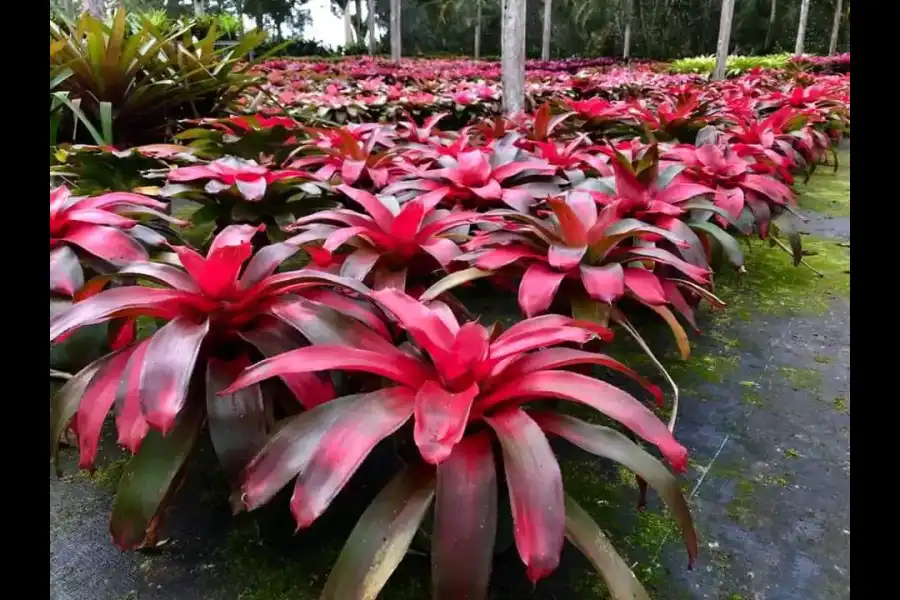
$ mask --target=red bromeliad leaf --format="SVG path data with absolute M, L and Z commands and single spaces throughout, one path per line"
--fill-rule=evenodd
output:
M 363 347 L 373 350 L 382 350 L 389 353 L 394 349 L 389 342 L 391 337 L 386 325 L 370 308 L 340 294 L 327 294 L 320 296 L 315 289 L 301 292 L 309 294 L 312 299 L 290 295 L 284 295 L 269 306 L 268 313 L 300 332 L 309 341 L 316 344 L 332 345 L 341 344 L 352 347 Z
M 233 486 L 239 489 L 244 468 L 249 461 L 266 442 L 268 427 L 265 403 L 259 386 L 250 386 L 227 396 L 218 396 L 218 392 L 228 386 L 244 368 L 250 364 L 249 357 L 243 356 L 231 361 L 223 361 L 212 358 L 207 361 L 206 382 L 206 409 L 210 436 L 217 456 Z
M 72 297 L 84 284 L 84 274 L 77 256 L 69 246 L 61 246 L 51 251 L 49 256 L 50 278 L 50 291 Z
M 519 287 L 518 296 L 519 305 L 525 314 L 529 318 L 546 311 L 550 306 L 562 281 L 565 277 L 565 272 L 555 270 L 543 263 L 534 263 L 528 267 L 523 276 Z
M 413 415 L 414 393 L 406 388 L 395 387 L 381 390 L 360 396 L 345 408 L 332 423 L 320 440 L 307 465 L 298 475 L 291 501 L 291 510 L 299 528 L 307 527 L 320 516 L 375 446 L 402 426 Z
M 624 295 L 625 287 L 625 281 L 623 267 L 618 263 L 597 267 L 582 265 L 580 269 L 582 283 L 589 296 L 594 299 L 611 304 L 615 302 Z
M 185 318 L 180 317 L 169 322 L 155 333 L 149 342 L 140 376 L 139 391 L 140 404 L 148 424 L 165 434 L 173 427 L 177 415 L 185 404 L 191 377 L 203 341 L 209 331 L 209 320 L 197 323 Z
M 415 416 L 414 439 L 423 458 L 431 464 L 439 464 L 447 458 L 464 433 L 472 404 L 479 391 L 478 386 L 474 384 L 459 393 L 450 393 L 435 381 L 427 381 L 418 389 L 415 399 Z
M 432 587 L 434 600 L 482 599 L 487 595 L 494 550 L 497 521 L 497 495 L 498 485 L 491 439 L 485 432 L 466 438 L 456 445 L 450 455 L 437 469 L 437 484 L 431 554 L 432 564 Z
M 400 352 L 388 356 L 381 352 L 343 346 L 328 346 L 322 345 L 298 349 L 266 359 L 249 367 L 227 388 L 220 393 L 227 394 L 269 378 L 287 373 L 312 372 L 326 370 L 346 370 L 367 372 L 377 374 L 416 389 L 425 381 L 433 378 L 426 366 L 418 360 Z
M 687 450 L 677 442 L 665 425 L 646 407 L 629 394 L 605 382 L 575 373 L 560 371 L 537 371 L 503 385 L 479 399 L 478 408 L 483 414 L 509 401 L 519 402 L 540 398 L 556 398 L 581 403 L 593 408 L 624 425 L 644 439 L 656 445 L 676 470 L 682 471 L 686 468 Z
M 260 324 L 255 330 L 241 333 L 241 338 L 257 348 L 262 355 L 267 358 L 280 354 L 305 345 L 305 341 L 299 333 L 282 323 L 273 319 Z M 335 397 L 334 387 L 330 379 L 317 373 L 297 373 L 293 374 L 284 374 L 279 377 L 297 399 L 305 408 L 310 409 Z
M 124 550 L 132 550 L 144 545 L 147 534 L 164 503 L 174 491 L 173 487 L 197 438 L 203 419 L 203 410 L 191 409 L 182 413 L 173 429 L 165 436 L 155 431 L 148 434 L 139 451 L 127 464 L 120 481 L 113 504 L 110 521 L 110 528 L 115 544 Z
M 131 311 L 141 311 L 141 314 L 151 314 L 156 316 L 172 318 L 176 315 L 178 307 L 191 303 L 193 296 L 181 291 L 156 288 L 134 287 L 111 288 L 73 305 L 69 309 L 50 318 L 50 342 L 79 327 L 96 323 L 120 316 L 126 316 Z
M 178 255 L 182 264 L 206 296 L 215 299 L 224 298 L 233 292 L 241 267 L 252 254 L 251 238 L 265 226 L 232 225 L 225 228 L 214 240 L 205 259 L 189 247 L 177 246 L 173 248 Z
M 149 426 L 144 418 L 140 403 L 139 385 L 141 373 L 150 339 L 138 343 L 123 373 L 116 397 L 116 427 L 118 434 L 118 443 L 127 449 L 133 454 L 137 453 L 144 439 L 149 431 Z
M 67 233 L 60 239 L 65 242 L 78 247 L 91 254 L 112 263 L 123 263 L 146 260 L 148 256 L 143 246 L 128 235 L 113 227 L 90 225 L 74 225 L 69 227 Z
M 321 439 L 338 417 L 363 394 L 359 394 L 335 399 L 317 406 L 294 417 L 271 437 L 246 467 L 242 487 L 244 503 L 249 510 L 253 510 L 265 504 L 308 464 Z
M 436 312 L 402 292 L 395 289 L 385 289 L 372 292 L 372 298 L 380 305 L 393 314 L 419 346 L 426 350 L 433 358 L 439 362 L 449 350 L 453 343 L 455 335 L 440 318 Z
M 557 568 L 564 541 L 565 518 L 563 486 L 560 469 L 549 443 L 538 425 L 521 409 L 509 408 L 484 419 L 498 436 L 503 452 L 503 461 L 510 498 L 516 546 L 520 556 L 525 564 L 529 579 L 535 584 Z
M 627 375 L 642 385 L 654 398 L 661 407 L 663 400 L 663 395 L 660 388 L 630 368 L 609 356 L 602 354 L 567 348 L 549 348 L 538 352 L 521 356 L 511 363 L 492 379 L 492 381 L 512 381 L 529 373 L 583 364 L 596 364 Z
M 624 269 L 624 282 L 625 286 L 628 290 L 643 302 L 652 305 L 662 305 L 667 303 L 666 297 L 659 278 L 652 272 L 644 269 L 628 267 Z
M 622 434 L 608 427 L 590 424 L 568 415 L 550 412 L 531 415 L 544 431 L 558 435 L 586 451 L 615 461 L 627 467 L 657 490 L 671 511 L 682 531 L 691 565 L 699 552 L 699 543 L 689 508 L 677 480 L 660 462 Z
M 98 370 L 83 393 L 76 415 L 76 424 L 78 433 L 79 451 L 79 468 L 85 469 L 92 468 L 96 457 L 102 426 L 107 415 L 115 402 L 116 394 L 124 369 L 134 350 L 132 348 L 116 355 Z
M 61 473 L 58 460 L 58 452 L 60 439 L 67 427 L 75 416 L 85 392 L 98 372 L 105 369 L 119 354 L 114 353 L 103 357 L 86 366 L 65 383 L 50 399 L 50 454 L 57 474 Z
M 405 468 L 382 490 L 360 518 L 347 541 L 331 572 L 321 595 L 321 600 L 345 600 L 351 598 L 374 600 L 379 594 L 390 576 L 404 557 L 434 497 L 435 489 L 433 470 L 418 466 Z

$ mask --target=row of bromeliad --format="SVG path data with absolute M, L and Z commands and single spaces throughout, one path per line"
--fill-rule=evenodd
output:
M 697 99 L 674 91 L 654 109 L 660 125 L 633 139 L 634 104 L 597 101 L 608 113 L 551 115 L 549 106 L 510 121 L 494 118 L 456 132 L 439 131 L 440 114 L 420 123 L 306 129 L 289 118 L 246 116 L 214 121 L 185 133 L 192 145 L 157 145 L 125 150 L 72 148 L 66 178 L 78 190 L 90 161 L 153 164 L 136 190 L 77 197 L 63 185 L 50 191 L 51 344 L 86 326 L 108 323 L 110 353 L 75 374 L 51 400 L 51 454 L 69 429 L 75 433 L 82 468 L 92 468 L 106 414 L 114 412 L 119 443 L 135 454 L 121 480 L 110 518 L 115 543 L 129 549 L 153 545 L 161 506 L 179 482 L 192 450 L 206 431 L 234 490 L 234 508 L 256 509 L 295 479 L 290 507 L 300 529 L 317 520 L 379 442 L 394 437 L 405 464 L 362 515 L 325 586 L 323 598 L 373 598 L 396 567 L 433 504 L 431 547 L 434 598 L 485 597 L 495 545 L 500 489 L 508 493 L 516 548 L 533 582 L 555 570 L 566 537 L 592 559 L 615 598 L 647 598 L 646 592 L 585 510 L 566 494 L 548 433 L 624 465 L 658 492 L 681 527 L 691 562 L 699 546 L 686 501 L 673 474 L 639 445 L 639 438 L 654 445 L 676 472 L 686 469 L 688 451 L 673 437 L 677 387 L 668 424 L 635 395 L 569 367 L 598 365 L 631 378 L 662 409 L 664 392 L 628 367 L 591 347 L 612 338 L 610 323 L 617 324 L 652 354 L 626 315 L 644 306 L 666 320 L 686 356 L 688 339 L 676 313 L 691 325 L 699 301 L 723 306 L 712 290 L 712 267 L 741 267 L 743 255 L 734 237 L 784 235 L 798 260 L 799 241 L 791 222 L 793 172 L 809 170 L 825 158 L 849 123 L 849 103 L 823 87 L 809 87 L 762 102 L 758 90 L 708 101 L 703 118 L 681 108 Z M 505 330 L 474 320 L 455 289 L 480 277 L 515 290 L 525 319 Z M 179 239 L 182 222 L 172 215 L 171 204 L 187 199 L 203 204 L 191 219 L 215 223 L 201 253 Z M 541 398 L 580 403 L 624 430 L 593 424 L 542 404 Z M 297 271 L 279 266 L 305 251 L 313 265 Z M 136 320 L 148 316 L 161 326 L 149 335 L 137 335 Z
M 368 121 L 399 118 L 405 110 L 420 116 L 439 111 L 448 111 L 456 124 L 459 115 L 462 124 L 474 115 L 485 116 L 498 113 L 502 95 L 499 66 L 495 63 L 464 61 L 408 60 L 398 66 L 370 60 L 321 63 L 282 59 L 265 62 L 252 68 L 253 72 L 265 76 L 266 80 L 259 88 L 252 88 L 238 101 L 240 106 L 257 108 L 269 117 L 287 110 L 302 115 L 313 114 L 336 121 Z M 682 102 L 682 107 L 695 116 L 704 116 L 704 99 L 717 104 L 720 97 L 728 103 L 755 100 L 779 101 L 793 92 L 795 87 L 816 84 L 818 89 L 827 89 L 830 98 L 849 99 L 849 75 L 826 75 L 788 70 L 754 70 L 739 77 L 720 82 L 711 82 L 701 75 L 662 72 L 649 65 L 632 65 L 627 67 L 587 68 L 572 72 L 529 71 L 526 76 L 525 96 L 535 105 L 565 99 L 576 102 L 598 98 L 609 100 L 643 99 L 654 110 L 670 93 L 697 94 L 700 100 L 692 106 Z M 586 118 L 598 116 L 599 108 L 595 101 L 572 105 L 571 109 Z M 654 119 L 647 115 L 637 117 L 652 128 Z

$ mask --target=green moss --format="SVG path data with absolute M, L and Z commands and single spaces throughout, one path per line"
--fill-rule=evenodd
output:
M 760 407 L 765 406 L 765 402 L 762 397 L 759 391 L 759 385 L 757 382 L 749 381 L 740 381 L 741 391 L 741 399 L 744 404 Z
M 789 484 L 787 477 L 783 475 L 773 475 L 771 476 L 767 476 L 763 478 L 763 482 L 767 485 L 778 485 L 782 487 L 787 487 Z
M 832 361 L 831 357 L 825 355 L 821 355 L 817 354 L 814 358 L 815 362 L 819 363 L 820 364 L 828 364 Z
M 757 312 L 780 315 L 804 314 L 813 315 L 826 313 L 833 298 L 849 298 L 850 282 L 850 250 L 840 246 L 838 242 L 805 235 L 802 240 L 804 251 L 812 254 L 804 259 L 825 276 L 820 277 L 804 266 L 794 267 L 789 256 L 778 248 L 770 248 L 764 243 L 755 240 L 745 252 L 745 274 L 725 270 L 717 279 L 717 295 L 727 303 L 726 312 L 747 321 Z
M 841 396 L 838 396 L 832 401 L 832 405 L 836 411 L 842 413 L 849 414 L 850 411 L 847 399 Z
M 801 457 L 801 455 L 797 450 L 790 448 L 784 451 L 784 456 L 789 459 L 796 459 L 800 457 Z
M 87 478 L 97 484 L 110 489 L 116 489 L 123 473 L 124 469 L 130 458 L 129 456 L 125 456 L 112 461 L 104 465 L 96 468 L 93 472 L 84 470 L 78 472 L 79 476 Z
M 839 166 L 836 173 L 831 166 L 820 166 L 806 186 L 801 183 L 795 186 L 800 195 L 797 203 L 802 207 L 830 216 L 839 217 L 850 217 L 850 152 L 839 152 Z
M 745 527 L 751 526 L 754 520 L 752 511 L 754 504 L 753 497 L 755 493 L 756 485 L 752 480 L 740 480 L 735 485 L 735 491 L 732 499 L 726 507 L 726 511 L 729 517 L 737 523 Z
M 259 536 L 258 528 L 250 515 L 242 515 L 237 518 L 221 552 L 227 577 L 242 588 L 238 596 L 241 600 L 313 600 L 319 597 L 319 586 L 325 582 L 319 579 L 327 573 L 336 555 L 336 549 L 320 547 L 309 553 L 309 560 L 301 561 L 264 543 Z
M 736 354 L 704 354 L 692 356 L 691 360 L 670 365 L 666 367 L 677 383 L 692 376 L 711 383 L 722 383 L 726 374 L 731 371 L 737 366 L 739 358 Z
M 820 375 L 816 370 L 807 368 L 802 368 L 782 366 L 778 368 L 781 376 L 791 383 L 792 387 L 797 390 L 818 390 L 820 386 Z

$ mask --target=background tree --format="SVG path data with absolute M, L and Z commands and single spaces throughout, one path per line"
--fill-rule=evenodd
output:
M 720 80 L 725 78 L 727 66 L 727 58 L 729 54 L 729 47 L 734 8 L 734 0 L 722 0 L 722 4 L 720 16 L 720 23 L 717 46 L 716 59 L 716 65 L 712 78 Z
M 808 19 L 810 0 L 802 0 L 800 8 L 796 41 L 794 52 L 797 55 L 803 54 L 804 50 L 804 41 Z

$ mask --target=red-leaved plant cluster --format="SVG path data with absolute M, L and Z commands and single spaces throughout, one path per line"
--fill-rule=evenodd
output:
M 849 76 L 819 75 L 812 86 L 783 73 L 755 72 L 719 83 L 659 73 L 645 67 L 530 70 L 527 94 L 542 105 L 532 115 L 495 116 L 501 93 L 491 66 L 459 61 L 405 61 L 398 67 L 366 59 L 333 63 L 270 61 L 257 68 L 267 73 L 267 93 L 289 112 L 262 103 L 258 113 L 194 121 L 177 143 L 151 155 L 166 168 L 130 174 L 146 185 L 124 190 L 72 162 L 67 187 L 51 188 L 51 292 L 73 300 L 50 318 L 51 345 L 85 326 L 107 323 L 118 332 L 108 354 L 73 375 L 51 399 L 51 455 L 67 432 L 74 433 L 82 468 L 92 468 L 106 415 L 113 413 L 119 443 L 133 453 L 112 505 L 111 529 L 117 545 L 130 550 L 154 545 L 162 508 L 179 484 L 201 436 L 208 435 L 232 487 L 233 509 L 257 509 L 293 481 L 291 511 L 300 529 L 318 520 L 381 440 L 396 439 L 405 464 L 364 512 L 325 584 L 323 599 L 374 598 L 398 565 L 433 505 L 430 529 L 433 598 L 486 598 L 502 501 L 510 504 L 516 549 L 534 583 L 555 570 L 566 538 L 595 564 L 615 599 L 647 598 L 647 593 L 586 511 L 567 494 L 550 440 L 557 437 L 634 471 L 641 486 L 656 489 L 681 528 L 691 563 L 700 547 L 686 501 L 675 476 L 638 441 L 650 443 L 677 473 L 687 466 L 687 450 L 673 437 L 679 389 L 628 317 L 648 309 L 668 324 L 685 359 L 690 351 L 682 321 L 695 328 L 698 303 L 725 306 L 712 290 L 716 269 L 744 267 L 738 238 L 752 232 L 780 243 L 800 261 L 799 237 L 793 227 L 794 177 L 827 160 L 849 124 Z M 496 295 L 515 289 L 524 319 L 504 329 L 472 315 L 458 289 L 488 282 Z M 598 348 L 613 340 L 613 328 L 637 340 L 673 388 L 668 407 L 662 389 Z M 193 248 L 166 226 L 182 223 L 172 213 L 210 229 L 202 248 Z M 121 160 L 122 150 L 70 148 L 70 157 L 89 152 L 92 163 Z M 597 367 L 635 381 L 638 397 L 603 380 Z M 574 417 L 566 408 L 573 403 L 589 408 L 604 426 Z M 351 123 L 326 127 L 303 124 L 336 112 Z M 81 188 L 114 190 L 94 197 L 71 196 Z M 340 81 L 311 75 L 332 70 L 344 76 Z M 668 424 L 653 411 L 668 408 Z M 138 335 L 137 321 L 154 324 Z

